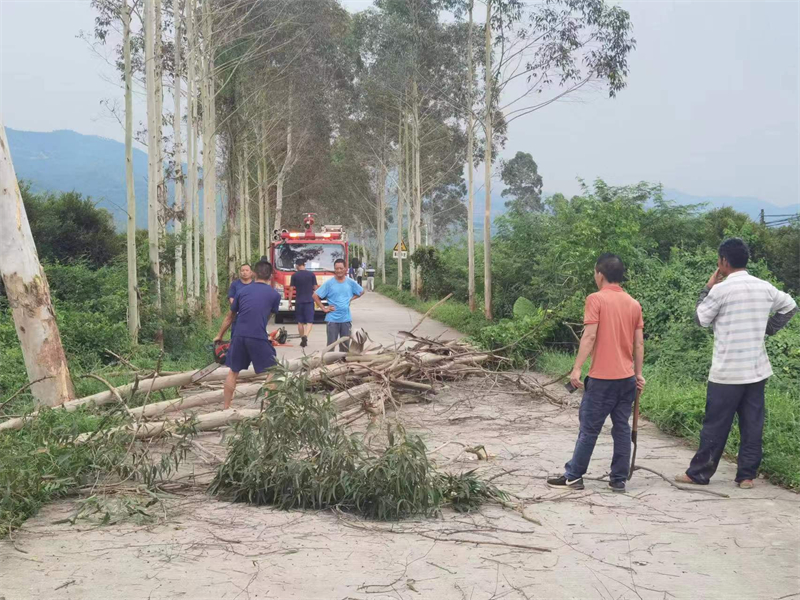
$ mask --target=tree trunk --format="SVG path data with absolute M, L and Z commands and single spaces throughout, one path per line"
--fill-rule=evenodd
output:
M 238 262 L 241 263 L 247 262 L 246 241 L 246 225 L 245 223 L 246 213 L 244 204 L 246 195 L 245 188 L 245 170 L 244 159 L 242 155 L 239 161 L 238 178 L 238 197 L 236 206 L 238 221 L 238 225 L 237 229 L 239 246 Z
M 134 180 L 132 139 L 133 131 L 132 86 L 132 71 L 130 42 L 131 32 L 131 10 L 126 0 L 122 0 L 121 13 L 123 25 L 123 44 L 124 66 L 125 96 L 125 146 L 126 168 L 127 222 L 128 325 L 129 335 L 134 346 L 138 341 L 139 322 L 138 301 L 138 284 L 136 238 L 136 204 Z
M 473 114 L 474 92 L 473 35 L 473 14 L 474 0 L 470 0 L 469 4 L 468 57 L 467 110 L 467 166 L 468 188 L 468 295 L 470 311 L 474 313 L 477 307 L 476 300 L 475 247 L 474 220 L 474 183 L 473 178 L 474 166 L 474 121 Z
M 182 224 L 184 217 L 183 171 L 182 167 L 183 157 L 181 131 L 181 48 L 182 39 L 180 24 L 180 15 L 179 0 L 173 0 L 174 30 L 174 91 L 173 134 L 175 169 L 175 195 L 174 199 L 175 215 L 174 231 L 176 240 L 174 273 L 175 283 L 175 295 L 176 309 L 182 312 L 184 305 L 183 272 L 183 251 Z
M 197 310 L 199 273 L 199 264 L 194 250 L 195 238 L 199 241 L 198 233 L 199 229 L 198 211 L 199 207 L 197 161 L 196 108 L 197 104 L 196 75 L 196 39 L 195 16 L 195 0 L 186 0 L 184 5 L 185 11 L 184 19 L 186 24 L 188 49 L 187 56 L 187 143 L 188 187 L 186 214 L 187 229 L 186 234 L 186 277 L 188 302 L 189 310 L 193 313 Z
M 266 252 L 265 239 L 265 221 L 264 200 L 265 196 L 264 189 L 264 181 L 262 163 L 260 157 L 257 162 L 257 180 L 258 202 L 258 237 L 259 257 L 264 256 Z
M 166 249 L 166 229 L 168 220 L 167 191 L 164 166 L 163 129 L 163 55 L 162 0 L 155 0 L 154 7 L 154 62 L 155 72 L 156 128 L 157 134 L 156 159 L 159 239 L 159 251 L 162 255 Z M 161 295 L 163 284 L 163 280 L 159 286 L 159 302 L 161 302 Z
M 212 28 L 210 3 L 206 0 L 204 4 L 204 74 L 203 81 L 204 97 L 203 124 L 204 220 L 204 253 L 206 305 L 205 310 L 206 318 L 209 322 L 220 314 L 218 287 L 216 232 L 216 150 L 215 91 Z
M 416 79 L 413 83 L 414 98 L 413 105 L 414 110 L 413 121 L 414 141 L 413 139 L 414 162 L 414 237 L 412 255 L 421 245 L 422 206 L 421 185 L 420 160 L 420 134 L 419 103 Z M 412 264 L 412 269 L 414 285 L 414 290 L 417 296 L 422 293 L 421 268 Z
M 189 311 L 193 313 L 196 309 L 196 296 L 194 288 L 194 262 L 193 241 L 196 224 L 194 218 L 197 185 L 196 180 L 196 164 L 194 160 L 194 150 L 196 143 L 194 128 L 195 83 L 194 40 L 194 1 L 186 0 L 184 7 L 185 11 L 184 18 L 187 30 L 187 164 L 188 174 L 185 210 L 186 270 L 186 280 L 187 304 Z
M 158 203 L 157 138 L 156 112 L 157 108 L 155 94 L 154 29 L 154 0 L 145 0 L 144 7 L 145 53 L 145 82 L 147 101 L 148 157 L 148 246 L 149 264 L 156 295 L 156 306 L 160 309 L 160 283 Z
M 493 81 L 492 70 L 492 37 L 491 26 L 492 0 L 486 0 L 487 11 L 485 44 L 486 58 L 486 110 L 485 119 L 486 141 L 485 172 L 485 199 L 484 232 L 484 305 L 486 318 L 490 320 L 493 318 L 492 301 L 491 254 L 491 179 L 492 157 L 492 85 Z
M 396 212 L 397 224 L 397 246 L 399 251 L 402 245 L 403 226 L 403 212 L 404 208 L 403 201 L 404 194 L 405 170 L 404 166 L 406 153 L 405 148 L 405 136 L 403 135 L 404 113 L 401 106 L 398 131 L 398 166 L 397 195 L 397 208 Z M 398 251 L 397 266 L 397 286 L 398 290 L 402 290 L 403 261 L 401 253 Z
M 21 347 L 32 394 L 38 405 L 57 406 L 75 396 L 51 301 L 50 292 L 46 276 L 40 264 L 13 166 L 4 126 L 0 123 L 0 233 L 0 272 Z
M 381 280 L 385 285 L 386 274 L 385 271 L 385 260 L 386 246 L 385 239 L 386 233 L 385 229 L 386 223 L 385 219 L 386 209 L 386 184 L 388 173 L 385 161 L 382 159 L 380 167 L 377 219 L 378 238 L 377 253 L 377 266 L 380 272 Z
M 270 172 L 268 166 L 267 140 L 266 125 L 262 125 L 260 164 L 262 165 L 263 181 L 264 209 L 264 224 L 265 246 L 265 252 L 261 255 L 266 255 L 269 251 L 272 238 L 270 223 Z
M 194 134 L 193 155 L 192 161 L 194 165 L 193 179 L 194 181 L 194 215 L 193 219 L 194 227 L 193 251 L 194 273 L 194 294 L 195 308 L 197 308 L 201 300 L 201 262 L 200 243 L 201 237 L 200 202 L 198 170 L 200 164 L 198 160 L 198 153 L 199 141 L 201 140 L 200 125 L 198 117 L 198 99 L 195 94 L 194 102 L 195 130 Z
M 245 251 L 242 262 L 249 262 L 251 258 L 252 246 L 251 224 L 250 203 L 250 183 L 249 162 L 247 156 L 247 147 L 245 144 L 244 157 L 244 178 L 243 182 L 244 190 L 244 195 L 242 200 L 243 204 L 244 219 L 245 229 L 244 233 L 245 243 Z

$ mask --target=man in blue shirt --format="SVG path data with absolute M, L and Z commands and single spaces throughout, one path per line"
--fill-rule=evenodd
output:
M 229 304 L 232 304 L 235 297 L 242 288 L 252 283 L 253 279 L 253 274 L 250 264 L 246 263 L 240 266 L 239 275 L 239 279 L 234 280 L 230 285 L 228 293 Z M 236 324 L 236 320 L 235 317 L 231 325 L 231 335 L 233 336 Z
M 290 285 L 290 301 L 294 298 L 295 306 L 295 320 L 298 326 L 298 331 L 301 337 L 300 347 L 307 347 L 307 339 L 311 332 L 314 321 L 314 304 L 313 293 L 317 286 L 316 274 L 306 270 L 305 264 L 306 260 L 301 256 L 296 261 L 296 272 L 291 276 Z
M 269 282 L 272 274 L 272 265 L 265 261 L 259 261 L 255 267 L 255 282 L 241 288 L 234 298 L 229 312 L 225 318 L 215 342 L 221 341 L 234 319 L 238 320 L 236 330 L 232 334 L 230 346 L 227 354 L 226 363 L 230 370 L 225 382 L 224 391 L 224 410 L 229 408 L 233 398 L 239 371 L 246 369 L 252 364 L 256 373 L 261 373 L 276 364 L 276 352 L 270 341 L 267 331 L 267 326 L 273 314 L 277 314 L 280 305 L 281 295 L 272 288 Z
M 328 347 L 342 337 L 349 337 L 352 325 L 350 306 L 351 301 L 360 297 L 364 294 L 363 288 L 352 279 L 348 278 L 346 264 L 343 259 L 337 259 L 334 263 L 335 278 L 328 280 L 319 287 L 313 295 L 314 301 L 325 313 Z M 345 352 L 349 350 L 349 341 L 339 345 L 339 350 Z M 328 307 L 323 306 L 321 299 L 328 299 Z

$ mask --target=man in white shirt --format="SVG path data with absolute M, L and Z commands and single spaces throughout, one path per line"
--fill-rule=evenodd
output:
M 702 327 L 713 326 L 714 350 L 708 381 L 706 408 L 699 448 L 685 474 L 678 475 L 675 479 L 681 483 L 708 484 L 716 470 L 724 450 L 734 417 L 738 413 L 741 443 L 738 455 L 738 468 L 735 480 L 741 488 L 752 489 L 762 457 L 762 436 L 764 421 L 764 396 L 766 380 L 773 374 L 764 343 L 764 335 L 773 335 L 787 324 L 798 309 L 793 298 L 767 282 L 749 275 L 745 269 L 749 258 L 749 249 L 741 239 L 733 238 L 724 241 L 719 248 L 718 267 L 699 296 L 694 320 Z

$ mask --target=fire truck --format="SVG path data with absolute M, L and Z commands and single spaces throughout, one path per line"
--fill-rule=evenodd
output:
M 305 259 L 306 270 L 313 272 L 316 276 L 318 286 L 334 276 L 334 260 L 343 259 L 348 264 L 348 243 L 346 233 L 341 225 L 323 225 L 318 232 L 314 232 L 315 213 L 308 213 L 303 221 L 304 231 L 273 230 L 273 239 L 270 245 L 270 261 L 273 266 L 272 286 L 282 295 L 279 312 L 276 316 L 276 323 L 282 323 L 287 316 L 293 316 L 294 307 L 289 298 L 291 276 L 296 270 L 296 262 L 299 257 Z M 315 321 L 323 319 L 324 313 L 315 310 Z

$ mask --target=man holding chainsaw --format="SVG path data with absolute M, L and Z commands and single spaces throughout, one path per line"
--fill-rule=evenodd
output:
M 604 254 L 598 258 L 595 268 L 594 278 L 599 291 L 588 296 L 585 303 L 584 328 L 577 357 L 570 376 L 570 384 L 575 388 L 584 388 L 581 380 L 582 366 L 591 353 L 592 361 L 579 411 L 580 429 L 572 459 L 566 464 L 564 474 L 547 480 L 548 487 L 584 490 L 583 476 L 587 470 L 598 436 L 607 418 L 611 416 L 614 447 L 608 487 L 616 492 L 624 492 L 629 473 L 631 450 L 631 429 L 628 423 L 637 391 L 644 389 L 645 381 L 642 375 L 644 350 L 642 309 L 639 303 L 625 292 L 620 285 L 624 276 L 624 266 L 618 255 Z
M 272 266 L 269 262 L 261 260 L 255 266 L 255 281 L 239 290 L 234 299 L 214 342 L 220 342 L 233 321 L 237 320 L 236 330 L 232 334 L 231 342 L 226 359 L 226 365 L 231 369 L 224 384 L 224 409 L 228 409 L 232 401 L 239 372 L 252 364 L 256 373 L 261 373 L 276 364 L 276 353 L 267 333 L 267 326 L 273 314 L 277 314 L 280 306 L 281 295 L 273 289 L 270 283 L 272 272 Z
M 718 250 L 718 266 L 697 299 L 695 321 L 699 326 L 714 328 L 714 347 L 711 367 L 708 378 L 705 414 L 699 447 L 686 472 L 674 478 L 681 483 L 707 485 L 718 467 L 734 418 L 738 413 L 740 436 L 736 482 L 740 488 L 752 489 L 762 457 L 762 435 L 765 417 L 765 385 L 772 372 L 765 346 L 765 335 L 774 335 L 787 324 L 798 309 L 793 298 L 772 285 L 749 274 L 746 269 L 749 258 L 749 250 L 743 239 L 733 238 L 723 241 Z

